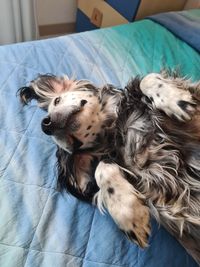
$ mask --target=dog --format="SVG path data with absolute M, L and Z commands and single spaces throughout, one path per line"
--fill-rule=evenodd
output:
M 23 104 L 27 104 L 33 99 L 37 100 L 39 107 L 47 111 L 48 115 L 40 122 L 44 134 L 51 135 L 57 145 L 58 173 L 58 181 L 60 186 L 78 198 L 95 203 L 101 211 L 107 210 L 119 227 L 129 239 L 143 248 L 147 246 L 151 228 L 150 223 L 150 216 L 154 217 L 163 226 L 183 245 L 196 261 L 200 264 L 200 83 L 193 83 L 174 72 L 165 70 L 160 73 L 151 73 L 143 77 L 134 77 L 123 90 L 109 84 L 99 88 L 87 80 L 71 80 L 67 76 L 59 77 L 49 74 L 40 76 L 28 85 L 19 89 L 19 94 Z

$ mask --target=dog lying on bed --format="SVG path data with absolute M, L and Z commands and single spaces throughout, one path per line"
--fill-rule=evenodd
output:
M 23 87 L 19 91 L 22 102 L 26 104 L 33 99 L 37 100 L 41 108 L 48 111 L 48 116 L 44 118 L 41 124 L 43 132 L 52 136 L 58 146 L 57 154 L 58 162 L 58 180 L 61 186 L 80 199 L 95 202 L 101 211 L 106 208 L 116 223 L 129 239 L 142 247 L 147 246 L 150 229 L 150 214 L 170 232 L 174 235 L 199 264 L 200 262 L 200 109 L 200 83 L 194 84 L 169 72 L 164 71 L 159 74 L 152 73 L 142 78 L 137 77 L 129 82 L 124 90 L 120 90 L 111 85 L 106 85 L 100 88 L 85 80 L 71 80 L 66 77 L 58 77 L 51 75 L 41 75 L 27 87 Z

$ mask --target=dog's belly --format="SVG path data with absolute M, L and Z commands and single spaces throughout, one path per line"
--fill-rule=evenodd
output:
M 158 221 L 171 233 L 175 236 L 195 259 L 200 263 L 200 252 L 199 248 L 200 240 L 200 122 L 198 113 L 191 121 L 186 124 L 175 120 L 169 119 L 164 115 L 161 120 L 162 124 L 155 123 L 150 120 L 143 123 L 141 129 L 135 126 L 133 122 L 133 126 L 129 125 L 126 138 L 125 145 L 121 149 L 121 154 L 124 160 L 124 167 L 133 174 L 132 178 L 129 180 L 137 190 L 145 196 L 152 215 Z

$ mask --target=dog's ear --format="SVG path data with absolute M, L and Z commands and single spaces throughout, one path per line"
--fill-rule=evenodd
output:
M 35 93 L 35 91 L 32 86 L 24 86 L 26 87 L 22 87 L 18 90 L 18 94 L 23 105 L 27 105 L 30 101 L 34 99 L 38 101 L 39 100 L 39 96 Z
M 57 87 L 61 87 L 61 82 L 62 78 L 56 76 L 51 74 L 46 74 L 44 75 L 39 75 L 35 80 L 31 81 L 29 85 L 21 88 L 18 90 L 18 94 L 23 104 L 26 105 L 33 99 L 37 100 L 38 103 L 41 108 L 46 109 L 47 109 L 48 105 L 51 100 L 55 95 L 57 93 L 56 90 Z
M 86 201 L 91 202 L 94 195 L 99 189 L 94 178 L 94 175 L 97 164 L 97 159 L 89 154 L 70 154 L 62 149 L 58 147 L 56 155 L 57 157 L 58 182 L 60 190 L 65 189 L 77 198 Z

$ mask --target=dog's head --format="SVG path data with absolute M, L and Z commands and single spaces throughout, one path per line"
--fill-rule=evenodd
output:
M 100 144 L 102 146 L 104 141 L 104 137 L 107 130 L 112 128 L 117 118 L 117 111 L 121 96 L 121 91 L 109 85 L 104 86 L 101 88 L 94 86 L 91 82 L 84 80 L 77 80 L 69 79 L 66 77 L 59 77 L 47 74 L 48 75 L 41 75 L 30 83 L 29 86 L 19 89 L 19 94 L 21 99 L 24 104 L 28 104 L 32 99 L 36 99 L 40 107 L 48 112 L 47 116 L 41 120 L 41 126 L 44 133 L 52 136 L 59 148 L 65 152 L 59 153 L 59 162 L 64 166 L 71 156 L 76 169 L 72 171 L 75 177 L 71 183 L 73 186 L 78 187 L 81 192 L 86 191 L 88 180 L 88 176 L 85 182 L 77 176 L 84 176 L 83 171 L 80 171 L 79 165 L 84 163 L 86 165 L 87 173 L 91 174 L 88 168 L 93 160 L 88 154 L 83 152 L 94 148 Z M 66 170 L 63 174 L 63 168 L 61 171 L 62 175 L 66 175 Z M 65 157 L 66 163 L 62 162 Z
M 40 75 L 38 78 L 31 82 L 29 86 L 20 89 L 20 96 L 23 103 L 26 104 L 33 99 L 37 100 L 40 107 L 48 111 L 48 115 L 41 122 L 42 129 L 45 134 L 51 135 L 60 148 L 68 152 L 72 153 L 78 149 L 84 149 L 93 147 L 96 142 L 97 138 L 106 128 L 110 128 L 115 121 L 117 114 L 117 105 L 120 99 L 120 92 L 109 85 L 107 85 L 101 88 L 98 88 L 88 81 L 84 80 L 71 80 L 66 77 L 58 77 L 51 75 Z

